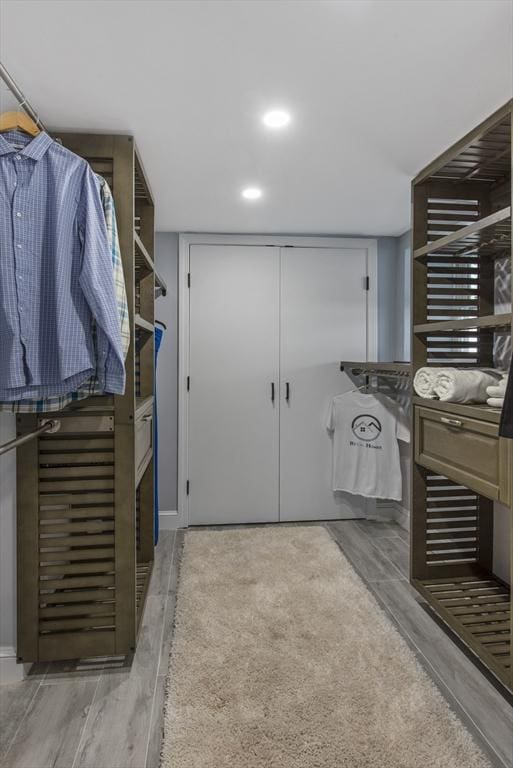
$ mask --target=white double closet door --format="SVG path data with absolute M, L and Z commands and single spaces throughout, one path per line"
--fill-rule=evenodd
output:
M 332 445 L 325 426 L 331 397 L 349 388 L 349 382 L 339 369 L 340 359 L 365 360 L 367 355 L 367 293 L 365 286 L 368 253 L 366 248 L 327 248 L 192 244 L 189 248 L 190 289 L 189 294 L 189 367 L 187 463 L 189 524 L 232 524 L 358 517 L 364 514 L 363 502 L 356 497 L 332 492 Z

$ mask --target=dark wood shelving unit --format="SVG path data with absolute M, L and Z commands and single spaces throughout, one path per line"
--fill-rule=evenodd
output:
M 483 405 L 462 405 L 413 397 L 413 440 L 411 522 L 411 582 L 434 611 L 504 685 L 512 690 L 511 587 L 494 572 L 493 546 L 494 500 L 513 505 L 513 441 L 499 437 L 500 410 Z M 495 313 L 495 260 L 502 257 L 512 263 L 511 241 L 512 173 L 511 143 L 512 109 L 511 101 L 433 162 L 413 180 L 412 188 L 413 231 L 412 240 L 412 376 L 421 366 L 493 367 L 495 335 L 512 333 L 512 312 Z
M 99 395 L 76 403 L 55 414 L 62 424 L 59 433 L 46 434 L 19 449 L 18 460 L 18 657 L 23 663 L 85 657 L 130 654 L 135 648 L 154 558 L 153 402 L 154 384 L 154 301 L 166 290 L 164 282 L 156 279 L 152 254 L 154 246 L 154 203 L 133 136 L 64 133 L 55 134 L 65 146 L 86 159 L 95 171 L 106 179 L 113 193 L 128 304 L 131 340 L 126 360 L 126 387 L 124 396 Z M 17 417 L 18 434 L 32 431 L 44 413 Z

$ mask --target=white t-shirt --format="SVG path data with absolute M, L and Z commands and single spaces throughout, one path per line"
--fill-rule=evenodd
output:
M 379 393 L 369 394 L 355 392 L 339 395 L 333 398 L 327 422 L 327 428 L 333 438 L 333 490 L 347 492 L 371 498 L 402 500 L 402 485 L 398 439 L 409 443 L 410 435 L 408 424 L 403 411 L 393 400 Z

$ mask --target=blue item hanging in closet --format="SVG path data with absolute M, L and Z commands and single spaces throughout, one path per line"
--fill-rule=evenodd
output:
M 153 413 L 154 433 L 154 455 L 153 459 L 154 467 L 154 537 L 155 545 L 157 544 L 159 535 L 159 505 L 158 482 L 158 428 L 157 405 L 156 376 L 155 374 L 154 395 L 154 409 Z M 155 324 L 154 334 L 155 356 L 155 369 L 157 364 L 158 353 L 164 333 L 163 328 Z

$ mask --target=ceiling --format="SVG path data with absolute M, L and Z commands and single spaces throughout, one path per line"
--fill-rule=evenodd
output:
M 199 0 L 185 1 L 61 0 L 0 0 L 0 57 L 49 127 L 135 134 L 157 203 L 157 229 L 179 231 L 398 235 L 409 227 L 409 186 L 411 178 L 434 157 L 512 96 L 513 4 L 508 0 Z M 272 107 L 288 108 L 294 117 L 289 128 L 273 133 L 261 124 L 261 114 Z M 239 192 L 246 185 L 260 185 L 265 193 L 259 201 L 243 201 Z

